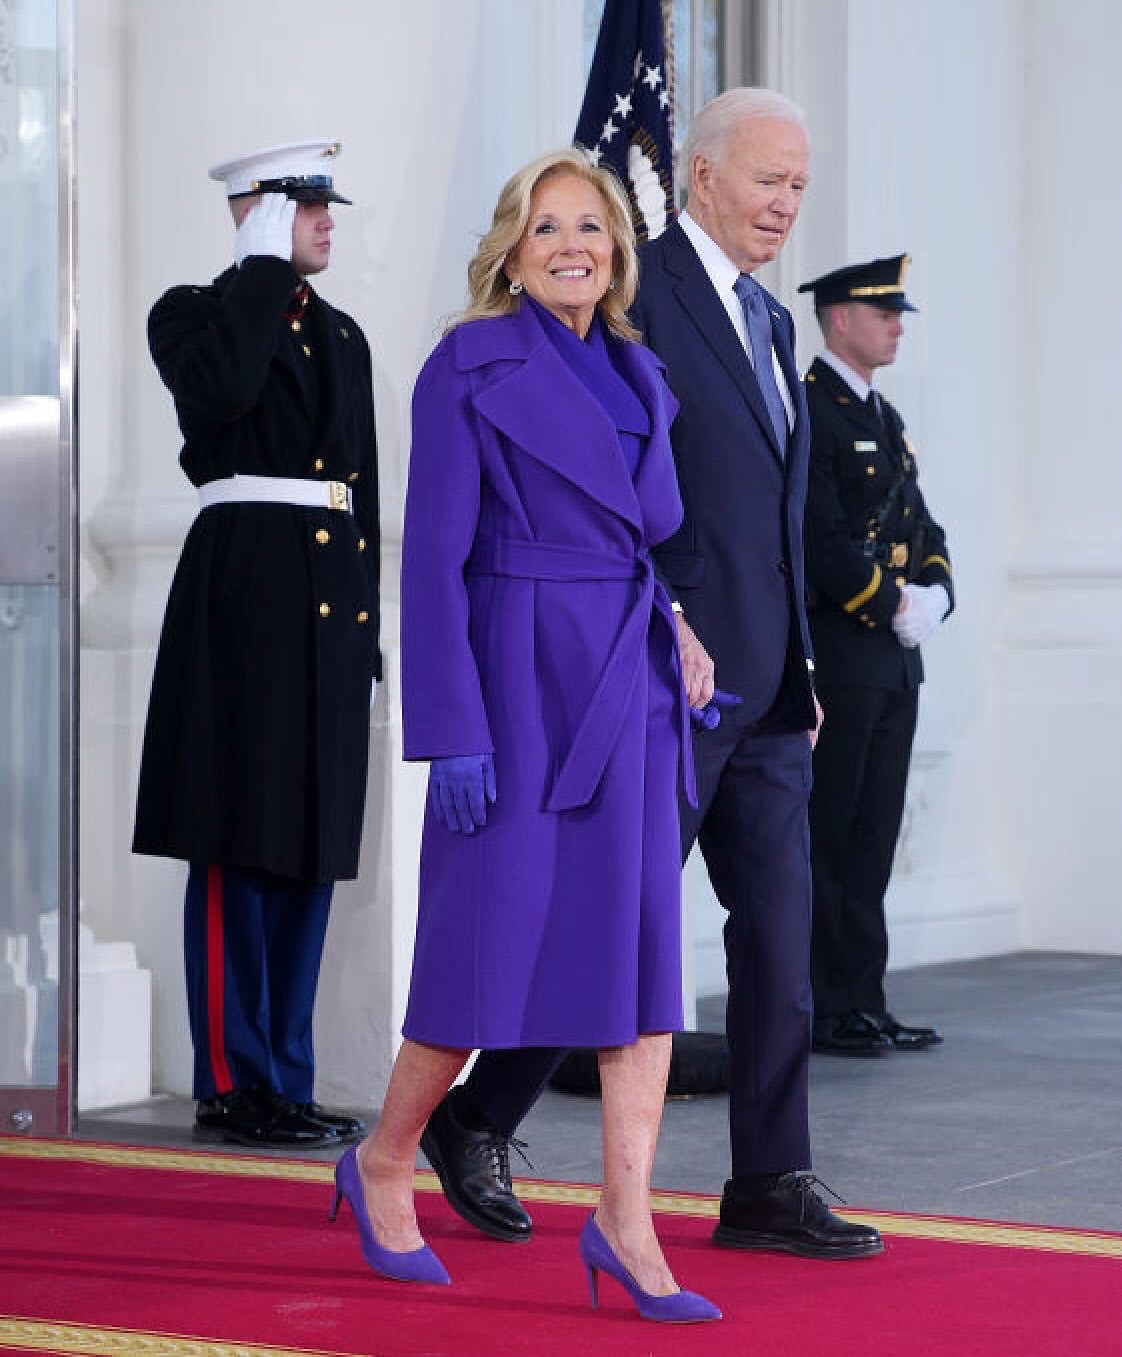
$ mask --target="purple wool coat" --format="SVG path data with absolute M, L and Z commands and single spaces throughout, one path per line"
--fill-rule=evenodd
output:
M 406 759 L 494 752 L 497 795 L 486 826 L 471 835 L 451 833 L 427 808 L 422 840 L 419 912 L 405 1036 L 457 1048 L 626 1044 L 644 1033 L 681 1028 L 679 781 L 692 797 L 689 726 L 670 600 L 653 573 L 649 548 L 672 534 L 683 516 L 668 435 L 677 406 L 655 355 L 638 344 L 619 343 L 620 365 L 650 417 L 641 459 L 633 481 L 612 419 L 556 351 L 530 306 L 511 316 L 462 324 L 443 339 L 420 372 L 413 397 L 413 434 L 402 559 L 402 695 Z

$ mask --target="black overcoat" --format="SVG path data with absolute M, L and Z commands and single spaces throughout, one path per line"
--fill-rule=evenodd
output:
M 919 486 L 915 448 L 895 407 L 880 396 L 880 414 L 862 403 L 833 367 L 818 359 L 807 372 L 806 389 L 811 425 L 810 472 L 805 527 L 807 576 L 811 599 L 809 614 L 819 687 L 915 688 L 923 679 L 920 649 L 901 646 L 891 626 L 903 583 L 943 584 L 954 609 L 954 591 L 944 530 L 931 516 Z M 892 564 L 891 547 L 907 546 L 908 560 Z
M 173 395 L 184 442 L 179 462 L 195 486 L 236 473 L 342 481 L 352 488 L 354 513 L 259 502 L 215 505 L 200 512 L 187 535 L 171 587 L 156 662 L 141 762 L 133 851 L 272 872 L 302 881 L 323 882 L 356 876 L 366 782 L 371 679 L 380 676 L 378 591 L 379 557 L 377 470 L 370 352 L 358 324 L 314 294 L 297 330 L 288 314 L 299 277 L 285 260 L 257 255 L 206 285 L 174 287 L 155 304 L 148 320 L 149 347 L 161 376 Z

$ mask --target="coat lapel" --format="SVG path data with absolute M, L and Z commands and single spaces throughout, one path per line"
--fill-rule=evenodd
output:
M 784 460 L 789 462 L 803 432 L 803 426 L 808 417 L 802 381 L 799 374 L 791 341 L 789 324 L 785 323 L 783 311 L 778 302 L 764 289 L 771 319 L 773 343 L 793 406 L 794 420 L 788 440 L 787 456 Z
M 657 542 L 670 535 L 680 525 L 681 505 L 673 459 L 669 454 L 669 429 L 678 411 L 678 403 L 667 384 L 664 365 L 658 357 L 640 344 L 624 343 L 620 347 L 622 365 L 628 379 L 650 416 L 650 434 L 635 476 L 635 490 L 642 512 L 645 529 L 649 540 Z
M 678 277 L 674 292 L 704 341 L 723 365 L 748 404 L 776 458 L 781 457 L 773 426 L 749 359 L 718 295 L 696 252 L 676 222 L 667 232 L 666 260 L 668 269 Z M 773 338 L 776 332 L 776 321 L 772 316 Z
M 856 434 L 864 434 L 881 444 L 885 442 L 886 429 L 869 411 L 849 385 L 831 365 L 816 358 L 808 372 L 813 373 L 815 382 L 821 385 L 840 408 L 840 412 Z
M 457 360 L 461 368 L 480 370 L 480 381 L 471 398 L 478 413 L 508 439 L 628 522 L 641 528 L 639 505 L 619 447 L 615 426 L 601 406 L 558 354 L 529 306 L 522 306 L 518 313 L 463 328 L 458 335 Z

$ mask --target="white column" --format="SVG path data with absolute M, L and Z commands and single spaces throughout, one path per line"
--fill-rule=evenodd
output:
M 1005 490 L 1016 530 L 1007 559 L 1009 585 L 995 660 L 1001 700 L 995 709 L 995 737 L 1000 759 L 999 840 L 1024 896 L 1026 941 L 1033 947 L 1122 952 L 1122 916 L 1117 893 L 1118 769 L 1122 764 L 1122 542 L 1118 511 L 1122 496 L 1122 459 L 1113 411 L 1119 376 L 1118 329 L 1122 303 L 1122 265 L 1117 236 L 1122 190 L 1113 171 L 1122 100 L 1116 61 L 1122 46 L 1122 11 L 1109 0 L 1075 0 L 1062 6 L 1035 0 L 1024 6 L 1026 17 L 1022 231 L 1016 258 L 1021 271 L 1016 348 L 1009 351 L 1020 377 L 1016 456 Z

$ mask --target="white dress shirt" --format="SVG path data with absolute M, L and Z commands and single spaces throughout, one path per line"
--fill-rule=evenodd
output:
M 822 350 L 818 356 L 822 361 L 833 369 L 851 389 L 861 402 L 864 402 L 872 389 L 869 383 L 832 351 L 827 348 Z

